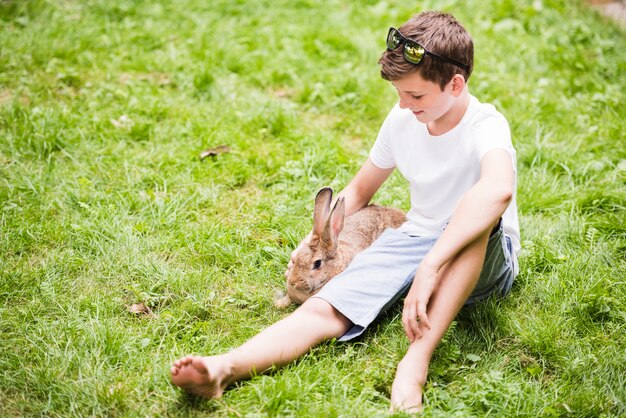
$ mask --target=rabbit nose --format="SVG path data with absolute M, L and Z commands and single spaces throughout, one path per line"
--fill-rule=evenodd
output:
M 310 286 L 307 283 L 300 281 L 296 283 L 289 283 L 289 287 L 295 290 L 300 291 L 306 291 L 310 290 Z

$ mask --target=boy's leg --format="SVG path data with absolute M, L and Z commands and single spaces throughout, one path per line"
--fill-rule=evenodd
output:
M 324 300 L 317 298 L 311 298 L 289 316 L 267 328 L 241 346 L 225 354 L 210 357 L 188 356 L 175 361 L 171 369 L 171 379 L 173 383 L 190 393 L 210 398 L 219 398 L 228 385 L 236 381 L 248 378 L 254 374 L 263 372 L 274 366 L 280 366 L 298 358 L 309 351 L 311 347 L 325 340 L 343 335 L 351 326 L 351 322 Z
M 483 265 L 489 237 L 488 230 L 464 249 L 440 271 L 439 284 L 431 297 L 428 308 L 428 316 L 430 320 L 431 328 L 421 327 L 422 337 L 411 343 L 405 356 L 398 366 L 392 388 L 391 399 L 392 407 L 409 412 L 420 411 L 422 404 L 422 390 L 426 380 L 428 369 L 432 354 L 453 320 L 472 292 L 478 280 Z

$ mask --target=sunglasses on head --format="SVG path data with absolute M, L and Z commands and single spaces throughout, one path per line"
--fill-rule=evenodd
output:
M 391 27 L 388 33 L 386 43 L 387 50 L 390 51 L 394 50 L 402 44 L 404 44 L 403 53 L 404 59 L 408 62 L 416 65 L 420 63 L 425 55 L 430 55 L 446 62 L 467 70 L 468 66 L 455 60 L 448 58 L 442 56 L 427 50 L 427 49 L 418 43 L 403 36 L 398 29 Z

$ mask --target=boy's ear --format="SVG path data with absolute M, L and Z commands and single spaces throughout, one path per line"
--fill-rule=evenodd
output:
M 453 95 L 458 96 L 463 92 L 466 84 L 466 81 L 464 76 L 460 74 L 455 74 L 452 79 L 451 81 L 452 87 L 452 91 Z

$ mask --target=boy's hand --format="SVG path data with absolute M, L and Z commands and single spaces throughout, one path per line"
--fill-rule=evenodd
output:
M 427 307 L 431 296 L 436 287 L 438 270 L 434 267 L 429 266 L 423 261 L 418 268 L 412 285 L 404 301 L 402 321 L 405 333 L 411 343 L 417 338 L 421 338 L 422 334 L 422 327 L 426 327 L 426 329 L 430 329 L 430 324 L 427 312 Z

